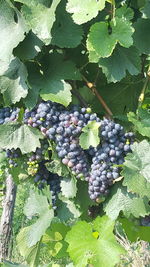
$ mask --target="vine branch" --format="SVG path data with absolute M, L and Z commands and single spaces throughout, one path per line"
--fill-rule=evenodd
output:
M 88 88 L 92 90 L 92 91 L 96 96 L 103 107 L 106 111 L 110 118 L 111 117 L 113 116 L 113 114 L 102 97 L 98 92 L 94 84 L 88 81 L 86 77 L 82 75 L 83 80 L 85 81 Z
M 88 106 L 88 105 L 82 96 L 76 88 L 76 82 L 74 81 L 72 85 L 72 92 L 78 99 L 83 106 L 87 108 Z
M 138 100 L 139 104 L 138 103 L 138 108 L 140 108 L 144 100 L 146 88 L 147 88 L 150 78 L 150 67 L 149 67 L 146 77 L 143 87 Z

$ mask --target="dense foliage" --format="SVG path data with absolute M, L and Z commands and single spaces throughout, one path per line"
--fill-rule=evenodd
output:
M 150 70 L 150 0 L 144 0 L 86 0 L 82 1 L 78 0 L 0 0 L 0 119 L 0 182 L 2 189 L 5 184 L 6 173 L 10 172 L 16 184 L 30 187 L 30 193 L 25 205 L 23 213 L 32 222 L 20 230 L 17 236 L 17 245 L 24 264 L 32 267 L 45 266 L 49 267 L 56 263 L 60 266 L 77 266 L 112 267 L 119 263 L 121 255 L 126 253 L 125 249 L 120 245 L 116 238 L 118 234 L 127 237 L 132 242 L 138 239 L 150 242 L 148 222 L 150 211 L 150 142 L 150 86 L 149 82 Z M 5 261 L 3 267 L 19 266 Z M 43 253 L 49 256 L 46 262 L 41 262 Z

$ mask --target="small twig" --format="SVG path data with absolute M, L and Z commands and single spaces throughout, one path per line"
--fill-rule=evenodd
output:
M 96 82 L 97 82 L 100 71 L 99 67 L 94 81 L 94 84 L 96 84 Z
M 77 97 L 80 102 L 82 106 L 87 107 L 88 107 L 88 105 L 84 99 L 76 88 L 76 84 L 74 80 L 72 87 L 72 93 Z
M 90 82 L 86 79 L 87 78 L 82 75 L 83 80 L 86 82 L 88 88 L 90 88 L 96 96 L 103 107 L 106 111 L 109 116 L 112 117 L 113 115 L 113 114 L 105 102 L 101 96 L 98 92 L 94 84 Z

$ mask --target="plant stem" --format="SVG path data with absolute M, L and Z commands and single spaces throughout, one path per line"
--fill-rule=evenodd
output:
M 76 84 L 74 80 L 72 88 L 72 93 L 77 97 L 80 102 L 84 107 L 88 107 L 88 105 L 84 99 L 76 88 Z
M 146 78 L 141 92 L 138 100 L 139 104 L 138 103 L 138 108 L 140 108 L 141 107 L 144 100 L 146 88 L 147 88 L 150 78 L 150 72 L 149 74 L 150 70 L 150 67 L 149 70 L 148 70 Z
M 83 80 L 86 82 L 87 87 L 91 89 L 96 96 L 103 107 L 106 111 L 110 118 L 111 117 L 113 116 L 113 114 L 102 97 L 98 92 L 94 84 L 88 81 L 85 76 L 82 75 Z

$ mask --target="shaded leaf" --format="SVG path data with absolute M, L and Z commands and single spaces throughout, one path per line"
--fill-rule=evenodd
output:
M 134 224 L 134 222 L 127 220 L 129 219 L 123 218 L 119 218 L 119 222 L 121 223 L 124 230 L 128 238 L 131 242 L 136 242 L 138 239 L 150 242 L 149 229 L 149 227 L 147 226 L 141 226 Z
M 125 77 L 127 73 L 127 71 L 132 75 L 136 75 L 140 73 L 141 71 L 141 63 L 140 56 L 138 51 L 135 47 L 125 48 L 117 46 L 112 55 L 108 58 L 100 58 L 98 63 L 101 68 L 102 66 L 102 70 L 105 75 L 106 75 L 108 83 L 109 82 L 115 82 L 119 81 Z
M 66 47 L 67 48 L 73 48 L 79 45 L 82 39 L 83 31 L 81 26 L 75 24 L 72 19 L 70 14 L 68 14 L 65 10 L 66 5 L 65 1 L 61 3 L 57 9 L 56 14 L 56 20 L 53 26 L 52 31 L 52 44 L 55 45 L 56 45 L 62 48 Z
M 63 56 L 57 53 L 55 53 L 45 58 L 43 58 L 44 64 L 45 66 L 45 61 L 46 59 L 47 67 L 44 73 L 44 79 L 43 88 L 40 93 L 41 97 L 45 100 L 49 100 L 65 105 L 63 106 L 68 106 L 71 101 L 71 88 L 70 84 L 64 81 L 65 79 L 70 80 L 80 80 L 81 76 L 79 72 L 76 68 L 74 63 L 68 60 L 64 60 Z
M 45 44 L 31 31 L 30 31 L 23 41 L 14 49 L 14 55 L 18 57 L 22 60 L 27 60 L 32 59 L 40 52 L 42 47 Z
M 150 26 L 150 19 L 145 19 L 141 18 L 136 21 L 134 25 L 135 31 L 133 35 L 134 45 L 138 48 L 141 53 L 149 54 L 150 52 L 150 36 L 149 32 Z

